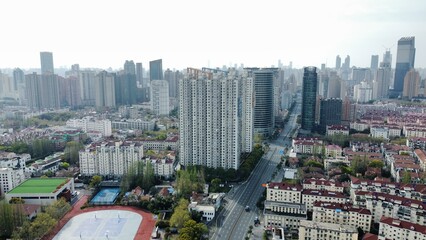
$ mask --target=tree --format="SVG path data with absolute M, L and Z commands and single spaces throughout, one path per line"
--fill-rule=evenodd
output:
M 376 168 L 383 168 L 384 166 L 384 165 L 383 161 L 377 159 L 373 159 L 368 165 L 369 167 Z
M 89 185 L 92 187 L 97 187 L 99 183 L 100 184 L 102 181 L 102 177 L 98 175 L 94 175 L 91 180 Z
M 406 171 L 403 172 L 403 173 L 401 182 L 405 184 L 411 183 L 411 176 L 410 172 Z
M 10 204 L 24 204 L 25 202 L 26 201 L 21 198 L 17 197 L 12 197 L 9 201 Z
M 39 213 L 36 218 L 31 224 L 30 231 L 31 234 L 32 232 L 33 239 L 42 237 L 45 234 L 49 231 L 56 225 L 57 221 L 48 214 L 46 213 Z
M 81 142 L 71 141 L 67 143 L 64 151 L 65 155 L 65 160 L 72 165 L 77 165 L 79 162 L 79 151 L 83 149 L 85 147 L 80 143 Z
M 219 191 L 221 182 L 221 179 L 217 178 L 215 178 L 211 181 L 210 190 L 211 192 L 215 192 Z
M 61 169 L 68 169 L 70 165 L 68 162 L 61 162 L 59 166 Z
M 177 228 L 181 228 L 183 227 L 185 222 L 191 219 L 191 217 L 187 209 L 187 207 L 189 204 L 189 203 L 186 199 L 182 198 L 183 199 L 180 199 L 179 203 L 175 208 L 173 213 L 170 219 L 170 226 L 176 227 Z
M 60 199 L 56 201 L 46 208 L 45 212 L 51 216 L 53 218 L 57 220 L 61 219 L 71 208 L 71 205 L 64 199 L 66 198 L 60 198 Z
M 0 238 L 8 238 L 12 236 L 14 229 L 22 225 L 25 220 L 25 216 L 24 216 L 22 207 L 23 207 L 21 204 L 17 205 L 13 204 L 9 204 L 4 202 L 0 204 Z
M 201 239 L 204 234 L 208 232 L 207 226 L 206 225 L 202 223 L 198 223 L 191 219 L 186 221 L 185 222 L 183 228 L 179 231 L 179 235 L 178 239 L 185 240 L 197 240 Z
M 151 162 L 152 161 L 146 161 L 146 164 L 143 171 L 142 182 L 141 187 L 147 191 L 155 184 L 155 177 L 154 168 Z

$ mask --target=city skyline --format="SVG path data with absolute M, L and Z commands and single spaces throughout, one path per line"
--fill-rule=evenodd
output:
M 114 69 L 122 68 L 122 63 L 126 60 L 133 60 L 144 65 L 155 59 L 163 59 L 163 69 L 171 68 L 182 69 L 189 67 L 220 67 L 243 63 L 245 67 L 277 67 L 279 59 L 286 66 L 291 60 L 294 68 L 306 66 L 320 66 L 323 62 L 329 67 L 334 67 L 336 55 L 351 57 L 351 66 L 370 67 L 371 55 L 378 55 L 381 63 L 383 54 L 389 47 L 394 58 L 392 68 L 395 68 L 397 41 L 402 37 L 416 36 L 416 67 L 426 67 L 426 32 L 423 27 L 426 22 L 422 10 L 426 8 L 426 1 L 411 1 L 409 5 L 402 1 L 382 1 L 329 1 L 273 2 L 267 4 L 251 1 L 235 1 L 229 2 L 219 1 L 204 6 L 193 1 L 146 2 L 142 4 L 135 1 L 124 1 L 119 4 L 75 1 L 67 5 L 53 1 L 35 2 L 6 2 L 4 8 L 8 10 L 0 16 L 0 21 L 12 24 L 4 25 L 2 29 L 7 35 L 3 38 L 0 47 L 0 68 L 40 68 L 39 53 L 45 51 L 52 52 L 54 56 L 54 65 L 58 67 L 69 67 L 77 62 L 83 68 L 92 67 L 106 69 L 110 67 Z M 35 36 L 29 40 L 28 36 Z

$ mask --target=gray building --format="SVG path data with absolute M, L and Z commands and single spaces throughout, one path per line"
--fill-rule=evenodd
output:
M 321 99 L 320 102 L 320 129 L 322 133 L 326 133 L 326 127 L 329 125 L 340 125 L 341 123 L 342 111 L 342 100 L 337 98 L 331 98 L 329 99 Z
M 374 72 L 378 69 L 379 65 L 379 56 L 377 55 L 372 55 L 371 58 L 371 62 L 370 67 L 372 72 Z
M 415 54 L 416 49 L 415 48 L 415 37 L 402 37 L 398 42 L 397 56 L 395 72 L 394 83 L 394 88 L 393 86 L 394 93 L 400 95 L 403 90 L 404 80 L 405 76 L 410 69 L 414 68 Z
M 157 59 L 159 60 L 150 61 L 150 81 L 155 80 L 163 80 L 162 60 L 163 59 Z
M 315 125 L 316 107 L 316 98 L 318 81 L 317 76 L 317 71 L 316 67 L 305 67 L 304 70 L 303 82 L 302 99 L 302 108 L 301 125 L 301 129 L 310 132 L 314 129 Z
M 41 74 L 49 74 L 47 73 L 53 74 L 54 72 L 53 56 L 52 52 L 40 52 L 41 70 Z

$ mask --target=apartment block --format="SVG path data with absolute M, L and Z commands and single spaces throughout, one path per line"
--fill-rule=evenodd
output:
M 380 220 L 378 240 L 397 239 L 422 240 L 426 240 L 426 226 L 423 224 L 414 224 L 410 222 L 400 220 L 388 217 L 384 217 Z
M 299 240 L 306 240 L 310 239 L 312 240 L 316 239 L 327 240 L 334 240 L 338 239 L 345 240 L 358 240 L 358 232 L 356 227 L 348 225 L 328 223 L 310 221 L 306 220 L 300 221 L 299 234 Z

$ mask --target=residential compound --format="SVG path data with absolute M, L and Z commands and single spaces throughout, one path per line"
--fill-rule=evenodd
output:
M 222 167 L 225 169 L 237 169 L 240 165 L 240 156 L 242 152 L 251 152 L 253 147 L 253 136 L 254 132 L 253 125 L 254 104 L 253 87 L 254 87 L 253 78 L 249 76 L 249 72 L 245 70 L 240 73 L 234 70 L 226 71 L 207 69 L 200 70 L 196 69 L 188 68 L 186 76 L 179 81 L 180 123 L 179 121 L 180 141 L 180 161 L 183 166 L 194 165 L 202 165 L 215 168 Z
M 68 127 L 82 129 L 85 133 L 92 132 L 98 132 L 102 134 L 102 136 L 106 137 L 111 136 L 112 132 L 112 128 L 111 121 L 109 120 L 99 120 L 89 116 L 81 119 L 71 119 L 66 122 L 66 126 Z
M 17 186 L 21 183 L 26 180 L 25 173 L 25 167 L 27 161 L 31 160 L 31 156 L 28 154 L 24 154 L 18 155 L 14 153 L 6 152 L 0 152 L 0 195 L 2 196 Z
M 122 175 L 128 172 L 129 168 L 133 166 L 136 163 L 142 160 L 143 156 L 143 146 L 140 142 L 120 141 L 111 141 L 107 142 L 100 142 L 89 145 L 86 149 L 79 152 L 80 171 L 82 175 L 86 175 L 90 176 L 95 175 Z

